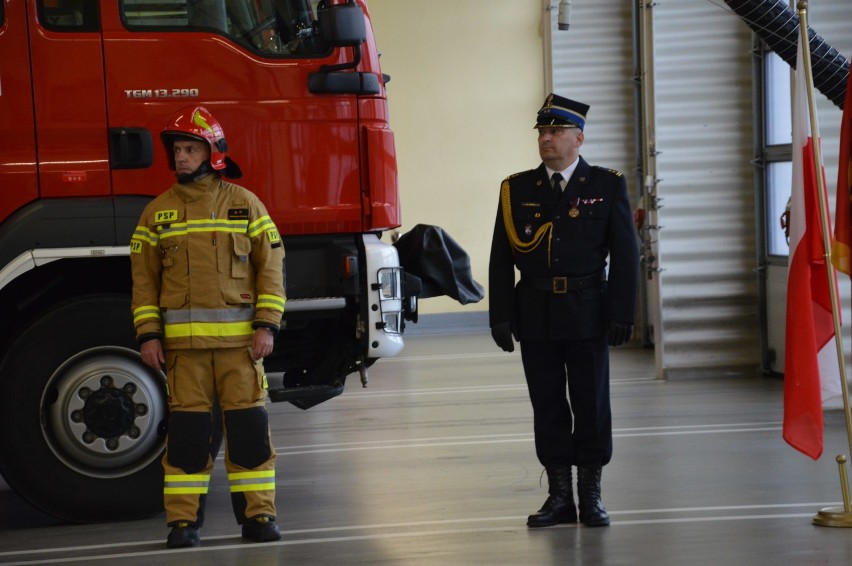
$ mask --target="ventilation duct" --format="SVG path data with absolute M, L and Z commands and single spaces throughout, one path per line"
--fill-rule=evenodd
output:
M 764 42 L 792 67 L 795 68 L 800 23 L 798 14 L 789 7 L 787 0 L 725 0 L 725 2 Z M 839 107 L 843 107 L 850 65 L 848 60 L 829 44 L 809 26 L 808 33 L 812 64 L 814 87 Z

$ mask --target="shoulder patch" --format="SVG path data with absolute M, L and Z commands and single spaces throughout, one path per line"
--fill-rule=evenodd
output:
M 604 167 L 598 166 L 593 166 L 593 168 L 612 174 L 616 176 L 622 176 L 622 172 L 612 169 Z
M 508 176 L 503 181 L 508 180 L 514 178 L 521 175 L 533 172 L 534 170 L 526 170 L 528 171 L 523 171 L 512 174 Z

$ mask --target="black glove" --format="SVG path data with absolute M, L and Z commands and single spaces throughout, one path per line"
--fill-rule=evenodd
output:
M 622 345 L 623 344 L 630 340 L 633 332 L 633 325 L 631 324 L 613 321 L 609 321 L 607 333 L 608 333 L 608 344 L 613 347 Z
M 514 352 L 514 342 L 510 322 L 501 322 L 503 323 L 498 323 L 491 327 L 491 333 L 494 341 L 503 351 L 510 352 Z

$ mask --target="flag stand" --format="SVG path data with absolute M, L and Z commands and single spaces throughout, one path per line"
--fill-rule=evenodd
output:
M 850 413 L 850 402 L 847 381 L 845 360 L 843 352 L 836 280 L 836 273 L 831 260 L 831 243 L 828 226 L 827 194 L 821 167 L 822 162 L 820 142 L 813 88 L 807 17 L 807 0 L 798 0 L 797 7 L 800 23 L 800 40 L 802 48 L 806 88 L 812 133 L 814 158 L 820 207 L 821 232 L 828 277 L 834 327 L 834 333 L 840 374 L 847 439 L 852 454 L 852 417 Z M 843 507 L 831 507 L 820 510 L 813 518 L 813 524 L 821 526 L 844 527 L 852 527 L 852 504 L 849 497 L 849 488 L 846 467 L 847 457 L 839 454 L 836 459 L 839 467 L 841 488 L 843 500 Z

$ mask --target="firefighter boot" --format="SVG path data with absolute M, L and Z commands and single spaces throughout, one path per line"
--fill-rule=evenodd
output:
M 578 467 L 578 490 L 579 518 L 582 523 L 589 527 L 606 526 L 610 524 L 610 518 L 601 500 L 601 483 L 602 467 Z
M 577 521 L 577 514 L 573 497 L 572 469 L 569 465 L 562 467 L 552 467 L 546 468 L 549 486 L 549 496 L 539 511 L 532 515 L 528 516 L 527 526 L 532 528 L 552 526 L 561 523 L 572 523 Z
M 200 544 L 199 531 L 198 527 L 194 524 L 187 522 L 178 522 L 173 524 L 172 529 L 169 534 L 167 540 L 167 548 L 173 548 L 194 547 Z
M 278 540 L 282 537 L 279 528 L 272 518 L 265 516 L 259 516 L 248 520 L 242 525 L 242 537 L 250 540 L 254 542 L 268 542 Z

